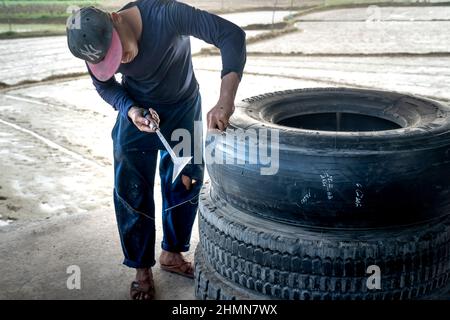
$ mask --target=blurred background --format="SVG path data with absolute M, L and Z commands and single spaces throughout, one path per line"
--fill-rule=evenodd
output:
M 117 9 L 131 1 L 123 0 L 0 0 L 0 38 L 24 36 L 56 34 L 60 34 L 64 33 L 64 23 L 72 7 L 77 7 L 93 5 L 110 11 Z M 211 11 L 215 13 L 223 13 L 247 10 L 263 9 L 268 10 L 278 10 L 285 9 L 292 10 L 320 5 L 332 6 L 341 5 L 381 3 L 412 4 L 421 4 L 443 2 L 443 0 L 424 0 L 410 1 L 406 0 L 388 1 L 350 0 L 245 0 L 187 0 L 186 2 L 199 8 Z

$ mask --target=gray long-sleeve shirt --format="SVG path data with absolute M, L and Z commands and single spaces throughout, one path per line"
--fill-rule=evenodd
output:
M 237 72 L 241 78 L 246 58 L 245 32 L 234 24 L 218 16 L 173 0 L 140 0 L 126 4 L 121 10 L 129 8 L 136 5 L 141 13 L 142 21 L 142 34 L 138 45 L 139 51 L 135 59 L 127 64 L 121 64 L 118 72 L 122 73 L 122 84 L 118 83 L 114 77 L 104 82 L 98 80 L 91 74 L 94 85 L 102 98 L 127 118 L 128 109 L 135 104 L 145 107 L 158 106 L 175 104 L 194 97 L 199 89 L 198 83 L 194 74 L 192 62 L 189 36 L 193 36 L 213 45 L 220 49 L 222 60 L 222 77 L 231 72 Z

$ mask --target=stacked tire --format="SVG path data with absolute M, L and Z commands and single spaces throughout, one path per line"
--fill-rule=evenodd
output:
M 338 88 L 323 88 L 277 92 L 247 99 L 238 105 L 227 130 L 227 136 L 239 129 L 274 130 L 278 133 L 277 145 L 270 151 L 278 154 L 279 166 L 275 175 L 261 175 L 261 170 L 267 163 L 240 162 L 221 164 L 207 162 L 211 182 L 204 185 L 199 202 L 199 219 L 200 241 L 196 251 L 196 296 L 200 299 L 271 299 L 340 300 L 445 299 L 448 295 L 450 261 L 450 109 L 435 101 L 391 92 Z M 244 139 L 226 140 L 218 149 L 231 159 L 248 141 Z M 380 274 L 381 286 L 370 287 L 371 271 L 375 265 Z

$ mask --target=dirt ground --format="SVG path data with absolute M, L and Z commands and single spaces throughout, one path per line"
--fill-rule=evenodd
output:
M 112 144 L 110 133 L 117 114 L 99 97 L 86 75 L 76 78 L 4 89 L 0 93 L 0 272 L 0 299 L 127 299 L 129 283 L 134 271 L 123 266 L 120 245 L 112 202 Z M 417 55 L 392 56 L 391 48 L 383 48 L 377 56 L 349 55 L 342 44 L 337 44 L 334 49 L 327 46 L 320 36 L 330 19 L 344 20 L 338 24 L 358 19 L 366 13 L 348 9 L 302 17 L 298 23 L 308 19 L 328 20 L 310 22 L 318 27 L 307 30 L 318 34 L 304 39 L 302 33 L 291 35 L 290 49 L 285 50 L 286 41 L 284 37 L 250 45 L 245 75 L 238 92 L 237 100 L 271 91 L 310 87 L 350 86 L 400 91 L 426 96 L 448 104 L 450 100 L 450 55 L 444 52 L 450 45 L 449 37 L 437 35 L 425 39 L 429 50 L 442 52 L 441 56 L 427 56 L 411 47 L 404 47 Z M 85 71 L 84 66 L 67 55 L 63 36 L 53 38 L 0 41 L 1 80 L 11 84 L 30 78 L 42 79 L 43 70 L 55 74 Z M 216 103 L 219 94 L 221 61 L 219 56 L 196 56 L 193 61 L 201 90 L 204 114 Z M 155 270 L 158 299 L 193 299 L 193 281 L 162 272 L 156 266 Z M 81 290 L 67 290 L 67 267 L 72 265 L 80 266 L 82 279 Z M 427 22 L 420 25 L 424 34 L 435 32 L 439 27 L 433 26 L 432 17 L 442 18 L 442 9 L 426 17 Z M 392 11 L 403 17 L 425 20 L 415 9 L 402 8 Z M 289 52 L 315 46 L 319 55 L 290 54 Z M 50 53 L 35 53 L 40 41 L 46 41 Z M 195 226 L 189 258 L 193 259 L 193 251 L 198 241 L 198 233 Z M 157 213 L 157 252 L 162 235 L 160 217 Z M 26 52 L 35 52 L 31 59 L 15 59 Z M 161 198 L 156 196 L 156 213 L 161 211 Z M 390 30 L 391 24 L 404 22 L 387 21 L 386 30 Z M 155 194 L 160 194 L 158 177 L 155 186 Z M 17 73 L 11 63 L 16 63 Z M 434 21 L 438 24 L 446 21 Z
M 51 77 L 61 77 L 61 76 L 86 72 L 86 67 L 83 61 L 72 56 L 67 46 L 67 40 L 65 36 L 51 36 L 45 37 L 5 40 L 0 40 L 0 62 L 2 66 L 0 69 L 0 88 L 2 83 L 6 85 L 14 85 L 24 81 L 39 81 Z M 223 17 L 243 27 L 256 24 L 268 24 L 280 22 L 292 12 L 290 11 L 255 11 L 247 13 L 232 13 L 220 15 Z M 211 46 L 203 41 L 192 37 L 191 46 L 191 50 L 193 54 L 198 54 L 200 50 Z M 267 31 L 268 30 L 251 30 L 247 32 L 247 39 L 251 38 Z

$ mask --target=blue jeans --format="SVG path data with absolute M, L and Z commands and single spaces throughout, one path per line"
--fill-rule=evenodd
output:
M 114 190 L 114 204 L 123 253 L 125 257 L 124 264 L 133 268 L 149 268 L 155 265 L 155 221 L 154 182 L 158 153 L 158 149 L 160 153 L 159 173 L 161 181 L 163 240 L 161 245 L 164 250 L 172 252 L 184 252 L 189 250 L 191 234 L 198 207 L 198 194 L 203 183 L 204 169 L 204 161 L 198 164 L 192 163 L 188 164 L 176 180 L 172 183 L 173 163 L 168 153 L 164 149 L 155 133 L 144 133 L 139 131 L 130 120 L 119 115 L 113 130 L 115 183 Z M 161 120 L 160 129 L 172 147 L 179 142 L 172 142 L 170 138 L 173 131 L 180 128 L 188 130 L 191 135 L 191 151 L 195 150 L 202 152 L 203 140 L 201 136 L 194 136 L 194 121 L 201 121 L 201 98 L 199 93 L 195 98 L 176 105 L 158 107 L 150 106 L 157 111 Z M 182 183 L 181 178 L 183 174 L 197 180 L 189 192 Z M 182 156 L 194 156 L 185 152 Z

